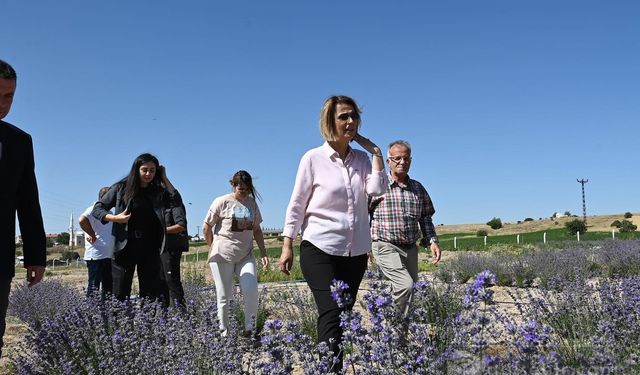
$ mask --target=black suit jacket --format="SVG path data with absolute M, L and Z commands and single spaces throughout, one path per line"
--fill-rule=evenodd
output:
M 24 267 L 34 265 L 46 266 L 46 241 L 42 218 L 34 169 L 34 160 L 32 140 L 29 134 L 10 124 L 0 120 L 0 279 L 11 279 L 15 274 L 15 220 L 17 212 L 23 244 Z

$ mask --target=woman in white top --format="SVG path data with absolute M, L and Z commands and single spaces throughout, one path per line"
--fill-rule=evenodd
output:
M 354 301 L 367 265 L 367 254 L 372 246 L 368 218 L 368 196 L 378 196 L 384 194 L 388 185 L 381 151 L 373 142 L 359 134 L 360 120 L 360 110 L 352 98 L 344 96 L 332 96 L 325 101 L 320 114 L 320 130 L 325 141 L 323 145 L 305 152 L 300 162 L 292 194 L 287 210 L 283 231 L 284 241 L 279 266 L 282 272 L 289 274 L 293 261 L 293 241 L 302 229 L 302 241 L 300 245 L 300 266 L 306 281 L 314 296 L 319 315 L 317 325 L 319 341 L 327 342 L 332 351 L 341 358 L 339 347 L 341 341 L 340 314 L 345 308 L 349 309 L 354 305 L 339 307 L 331 297 L 330 287 L 333 279 L 344 281 L 349 287 L 348 292 Z M 372 155 L 373 163 L 365 152 L 349 147 L 353 140 Z M 340 371 L 342 363 L 338 363 L 332 371 Z
M 263 234 L 260 224 L 262 219 L 256 200 L 259 196 L 253 185 L 251 175 L 247 172 L 242 170 L 235 173 L 230 181 L 232 188 L 232 193 L 216 198 L 210 207 L 204 221 L 203 230 L 206 241 L 211 250 L 209 260 L 216 288 L 219 325 L 225 336 L 229 326 L 229 302 L 233 299 L 234 273 L 238 276 L 244 300 L 245 336 L 250 336 L 255 330 L 258 307 L 258 286 L 256 272 L 256 262 L 253 253 L 253 240 L 255 239 L 260 250 L 262 266 L 267 268 L 269 263 L 266 251 Z

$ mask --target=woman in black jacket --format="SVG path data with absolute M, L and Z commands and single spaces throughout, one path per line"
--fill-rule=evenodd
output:
M 145 152 L 136 158 L 127 177 L 113 185 L 100 201 L 95 204 L 92 215 L 103 222 L 110 221 L 114 223 L 112 231 L 115 238 L 114 257 L 112 264 L 113 292 L 117 299 L 124 300 L 130 297 L 134 271 L 137 267 L 140 297 L 155 299 L 159 297 L 162 289 L 160 253 L 166 250 L 166 225 L 164 217 L 165 210 L 180 206 L 182 202 L 180 196 L 166 176 L 164 167 L 160 165 L 157 158 Z M 108 213 L 111 208 L 115 208 L 115 214 Z

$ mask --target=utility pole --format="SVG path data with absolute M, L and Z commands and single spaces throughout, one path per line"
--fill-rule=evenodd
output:
M 200 226 L 197 226 L 197 233 L 196 235 L 198 240 L 202 239 L 200 237 Z
M 586 182 L 587 184 L 589 180 L 587 179 L 578 179 L 577 182 L 581 184 L 582 190 L 582 199 L 583 213 L 583 217 L 585 225 L 586 225 L 587 221 L 586 210 L 585 189 L 584 186 Z

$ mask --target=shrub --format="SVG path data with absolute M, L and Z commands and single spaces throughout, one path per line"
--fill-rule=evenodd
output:
M 523 220 L 525 221 L 523 222 L 534 221 L 534 219 L 530 217 L 528 217 Z
M 64 250 L 61 255 L 61 259 L 65 261 L 68 260 L 75 260 L 79 258 L 80 258 L 80 256 L 78 252 L 69 250 Z
M 621 223 L 619 220 L 614 220 L 611 224 L 610 226 L 613 227 L 620 228 L 622 224 Z
M 579 219 L 575 219 L 565 223 L 565 227 L 566 227 L 569 234 L 571 235 L 575 235 L 579 232 L 581 234 L 585 233 L 587 230 L 586 223 L 582 220 Z
M 481 229 L 476 232 L 476 236 L 481 237 L 487 236 L 488 235 L 487 230 Z
M 490 226 L 493 230 L 502 228 L 503 225 L 501 219 L 496 217 L 495 217 L 486 223 L 486 225 Z
M 619 228 L 620 228 L 620 232 L 632 232 L 636 230 L 637 228 L 638 227 L 631 222 L 632 221 L 626 220 L 622 220 L 620 224 L 621 224 Z
M 624 217 L 626 219 L 631 218 L 633 216 L 631 212 L 625 212 Z

